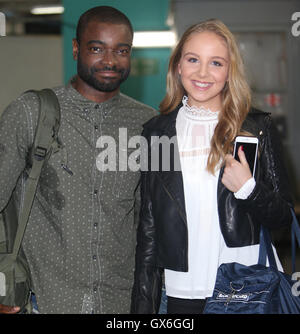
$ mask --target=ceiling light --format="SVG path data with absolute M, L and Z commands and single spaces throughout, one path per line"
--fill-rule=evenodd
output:
M 31 9 L 31 13 L 35 15 L 39 15 L 54 14 L 62 14 L 64 11 L 64 7 L 62 6 L 37 6 L 39 7 L 34 7 Z
M 133 47 L 140 48 L 146 48 L 150 47 L 154 48 L 159 47 L 173 47 L 176 43 L 176 34 L 172 31 L 147 31 L 143 32 L 139 31 L 134 33 L 133 43 Z

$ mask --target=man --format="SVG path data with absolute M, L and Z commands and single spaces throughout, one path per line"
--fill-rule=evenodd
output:
M 78 23 L 76 37 L 73 41 L 73 55 L 77 63 L 77 75 L 67 86 L 54 89 L 61 105 L 61 121 L 59 133 L 60 148 L 51 155 L 50 159 L 43 168 L 35 200 L 22 244 L 30 267 L 39 313 L 129 313 L 134 267 L 134 256 L 136 240 L 136 223 L 134 217 L 136 209 L 136 193 L 140 173 L 122 169 L 100 171 L 96 162 L 101 151 L 98 139 L 103 136 L 111 136 L 118 146 L 127 147 L 127 143 L 119 142 L 119 129 L 126 129 L 128 138 L 141 134 L 142 124 L 156 114 L 154 110 L 120 93 L 119 86 L 128 77 L 130 70 L 130 58 L 133 35 L 132 27 L 126 15 L 111 7 L 101 6 L 90 9 L 82 15 Z M 4 208 L 16 184 L 21 204 L 26 158 L 33 141 L 38 114 L 38 105 L 36 96 L 32 93 L 25 93 L 10 105 L 3 113 L 0 123 L 0 211 Z M 20 309 L 0 305 L 0 313 L 15 313 Z M 120 153 L 116 150 L 117 161 Z

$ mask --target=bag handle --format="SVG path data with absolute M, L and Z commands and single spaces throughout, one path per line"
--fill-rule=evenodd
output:
M 272 246 L 270 234 L 268 230 L 263 226 L 261 226 L 260 237 L 260 241 L 259 256 L 258 263 L 266 266 L 266 259 L 268 258 L 270 266 L 278 270 Z M 294 211 L 294 208 L 290 208 L 293 219 L 291 227 L 291 234 L 292 240 L 291 244 L 292 254 L 292 272 L 295 272 L 296 268 L 296 239 L 299 247 L 300 247 L 300 227 Z
M 272 245 L 270 234 L 266 227 L 262 226 L 261 225 L 260 236 L 259 259 L 258 263 L 266 266 L 266 259 L 268 259 L 269 263 L 270 266 L 278 270 Z
M 291 239 L 292 257 L 292 271 L 293 273 L 296 272 L 296 241 L 297 239 L 298 247 L 300 247 L 300 228 L 295 212 L 293 208 L 292 207 L 291 211 L 293 218 L 293 220 L 291 230 Z

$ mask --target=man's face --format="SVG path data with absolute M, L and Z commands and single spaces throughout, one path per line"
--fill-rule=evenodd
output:
M 88 23 L 81 36 L 79 45 L 76 40 L 73 40 L 73 53 L 74 57 L 77 61 L 77 72 L 79 77 L 89 86 L 99 91 L 106 92 L 112 92 L 118 90 L 121 83 L 127 79 L 130 71 L 130 60 L 132 40 L 132 36 L 128 27 L 123 24 L 113 24 L 92 21 Z

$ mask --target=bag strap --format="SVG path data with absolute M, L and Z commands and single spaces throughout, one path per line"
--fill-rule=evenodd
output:
M 292 271 L 293 273 L 296 272 L 296 241 L 297 239 L 298 247 L 300 247 L 300 228 L 299 223 L 296 216 L 294 209 L 292 207 L 291 211 L 293 218 L 293 220 L 291 230 L 291 242 L 292 260 Z
M 269 263 L 270 266 L 278 270 L 272 246 L 270 234 L 266 227 L 262 226 L 261 225 L 260 236 L 259 259 L 258 263 L 261 264 L 266 265 L 266 259 L 268 259 Z
M 19 252 L 32 206 L 42 168 L 45 161 L 50 157 L 52 150 L 52 146 L 57 138 L 60 121 L 60 106 L 56 94 L 50 89 L 44 89 L 40 91 L 27 91 L 37 94 L 39 101 L 39 114 L 34 141 L 30 156 L 32 165 L 26 184 L 24 197 L 24 201 L 20 210 L 19 217 L 18 228 L 16 234 L 12 256 L 15 260 Z
M 268 230 L 265 227 L 261 226 L 260 236 L 260 240 L 259 257 L 258 263 L 264 265 L 266 264 L 266 259 L 268 258 L 270 266 L 274 267 L 274 268 L 278 269 L 276 263 L 274 253 L 272 246 L 270 234 Z M 292 261 L 292 272 L 296 272 L 296 239 L 299 247 L 300 247 L 300 229 L 298 221 L 295 214 L 294 208 L 290 208 L 293 219 L 291 227 L 291 239 Z

